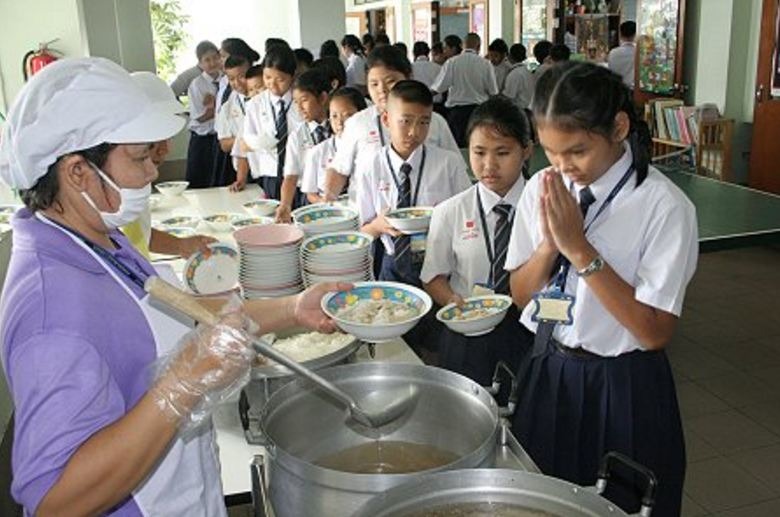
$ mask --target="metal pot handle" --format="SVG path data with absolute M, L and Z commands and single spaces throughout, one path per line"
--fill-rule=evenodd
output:
M 511 417 L 514 413 L 516 408 L 518 397 L 518 381 L 516 376 L 507 363 L 503 361 L 499 361 L 495 368 L 491 386 L 484 388 L 492 395 L 498 395 L 502 384 L 502 372 L 506 374 L 510 380 L 510 392 L 506 407 L 499 408 L 499 417 L 504 418 Z
M 614 463 L 620 463 L 646 479 L 647 485 L 641 501 L 642 504 L 638 515 L 642 517 L 650 517 L 655 501 L 655 495 L 658 483 L 656 476 L 651 470 L 635 461 L 623 454 L 613 451 L 605 454 L 603 458 L 599 469 L 596 490 L 599 495 L 603 494 L 607 487 L 608 480 L 611 475 L 611 465 Z
M 255 455 L 250 465 L 250 470 L 252 490 L 251 492 L 253 513 L 253 517 L 272 517 L 271 506 L 267 490 L 268 484 L 265 460 L 263 455 Z

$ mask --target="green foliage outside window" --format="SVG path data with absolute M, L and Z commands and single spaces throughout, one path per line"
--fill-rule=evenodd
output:
M 182 13 L 180 2 L 176 0 L 151 0 L 150 7 L 157 74 L 167 82 L 171 81 L 177 73 L 175 59 L 179 51 L 185 47 L 189 36 L 185 28 L 189 20 L 189 16 Z

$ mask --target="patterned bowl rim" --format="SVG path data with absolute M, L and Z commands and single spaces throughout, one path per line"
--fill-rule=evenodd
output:
M 482 295 L 465 298 L 464 301 L 467 304 L 478 302 L 484 302 L 489 301 L 498 302 L 503 302 L 504 306 L 499 308 L 500 312 L 508 310 L 513 302 L 512 298 L 509 296 L 501 294 L 494 294 L 490 295 Z M 479 318 L 460 321 L 452 319 L 452 315 L 448 315 L 449 312 L 456 308 L 455 303 L 450 303 L 437 311 L 436 317 L 440 322 L 468 323 L 478 321 L 496 315 L 492 314 Z M 484 306 L 484 303 L 480 303 L 480 305 L 468 309 L 470 310 Z
M 353 282 L 353 290 L 327 293 L 321 300 L 321 308 L 326 315 L 335 321 L 348 325 L 358 327 L 393 327 L 406 324 L 421 318 L 432 308 L 433 303 L 431 298 L 424 290 L 405 284 L 396 282 L 374 281 L 369 281 L 365 282 Z M 362 323 L 345 320 L 336 316 L 330 306 L 331 301 L 342 295 L 344 296 L 356 290 L 373 292 L 375 290 L 380 290 L 384 293 L 387 290 L 395 290 L 415 297 L 417 302 L 415 307 L 420 311 L 417 315 L 409 319 L 387 324 Z

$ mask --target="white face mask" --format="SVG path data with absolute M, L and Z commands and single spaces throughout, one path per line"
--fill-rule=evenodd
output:
M 86 192 L 81 192 L 81 194 L 91 207 L 99 213 L 105 225 L 110 229 L 115 229 L 131 223 L 138 219 L 143 212 L 148 208 L 151 191 L 151 183 L 139 188 L 119 188 L 110 178 L 110 177 L 94 164 L 90 164 L 106 183 L 120 194 L 120 205 L 116 213 L 102 212 Z

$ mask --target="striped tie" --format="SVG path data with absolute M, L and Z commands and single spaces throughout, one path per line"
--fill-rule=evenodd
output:
M 288 133 L 287 114 L 287 108 L 283 99 L 280 99 L 278 103 L 278 112 L 275 120 L 277 144 L 277 176 L 278 182 L 276 195 L 273 199 L 280 199 L 281 191 L 281 183 L 282 183 Z
M 329 137 L 329 133 L 326 127 L 319 124 L 314 130 L 312 134 L 312 137 L 315 144 L 318 144 L 325 140 Z
M 411 271 L 411 239 L 409 235 L 401 235 L 394 238 L 395 260 L 395 265 L 397 270 L 408 275 Z M 408 163 L 403 163 L 400 168 L 400 186 L 396 208 L 407 208 L 411 207 L 411 185 L 410 174 L 413 167 Z
M 492 265 L 492 276 L 494 291 L 498 294 L 509 294 L 509 275 L 504 266 L 511 230 L 512 222 L 509 217 L 512 210 L 511 205 L 501 203 L 497 205 L 493 208 L 493 212 L 497 215 L 497 220 L 494 233 L 493 245 L 494 253 L 494 259 Z

